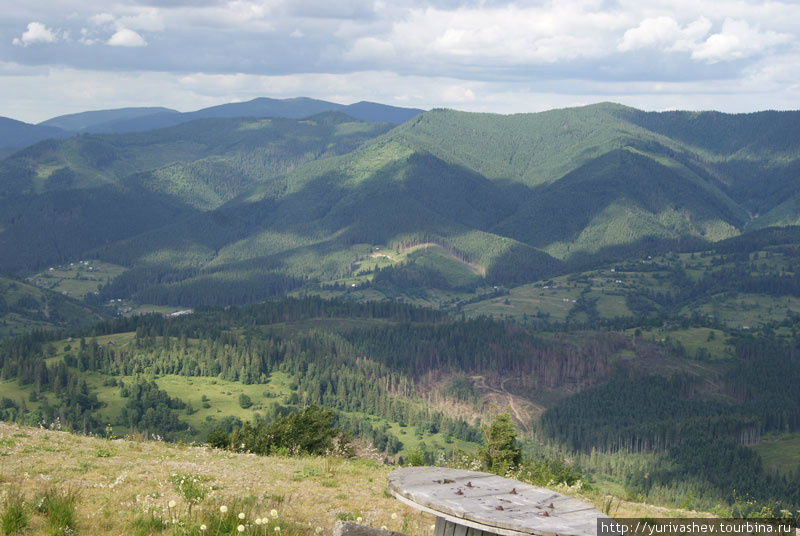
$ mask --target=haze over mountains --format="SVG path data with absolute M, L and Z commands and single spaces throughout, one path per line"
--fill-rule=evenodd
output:
M 256 98 L 250 101 L 224 104 L 184 113 L 164 107 L 141 107 L 81 112 L 55 117 L 34 125 L 0 116 L 0 155 L 9 153 L 9 149 L 23 147 L 44 139 L 69 137 L 77 133 L 121 133 L 142 131 L 173 126 L 193 120 L 206 118 L 259 117 L 277 117 L 298 119 L 326 111 L 341 111 L 356 119 L 374 122 L 387 122 L 397 124 L 404 122 L 423 110 L 412 108 L 402 108 L 364 101 L 347 105 L 302 97 L 289 99 Z
M 423 112 L 368 103 L 343 106 L 310 99 L 259 99 L 183 114 L 167 109 L 127 109 L 62 116 L 37 125 L 35 129 L 70 129 L 83 135 L 43 141 L 19 151 L 0 163 L 0 271 L 22 273 L 88 255 L 132 268 L 114 282 L 114 292 L 166 303 L 181 303 L 200 289 L 221 285 L 235 302 L 259 299 L 304 285 L 337 281 L 378 247 L 400 248 L 417 243 L 436 243 L 455 259 L 468 265 L 489 284 L 513 285 L 558 273 L 566 266 L 617 259 L 634 252 L 713 242 L 766 226 L 800 224 L 800 111 L 744 114 L 677 112 L 652 113 L 608 103 L 539 113 L 504 116 L 443 110 Z

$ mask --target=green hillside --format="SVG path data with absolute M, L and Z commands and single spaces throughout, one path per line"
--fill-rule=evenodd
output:
M 75 260 L 91 249 L 170 224 L 196 213 L 217 207 L 258 183 L 268 183 L 283 173 L 303 162 L 352 150 L 365 140 L 387 130 L 388 125 L 358 122 L 340 114 L 331 113 L 303 121 L 276 119 L 210 119 L 153 132 L 119 135 L 84 135 L 61 141 L 42 142 L 0 162 L 0 207 L 3 215 L 0 224 L 0 268 L 6 272 L 40 268 L 49 263 Z
M 549 329 L 546 324 L 448 316 L 444 313 L 388 301 L 359 303 L 307 297 L 262 303 L 247 307 L 207 308 L 172 318 L 154 315 L 117 318 L 94 327 L 70 332 L 72 339 L 40 333 L 0 342 L 1 418 L 22 423 L 51 423 L 104 436 L 156 434 L 169 441 L 201 441 L 270 423 L 317 406 L 330 409 L 338 427 L 372 448 L 379 459 L 469 464 L 482 439 L 478 425 L 505 407 L 518 427 L 523 444 L 534 463 L 527 477 L 545 485 L 552 478 L 583 479 L 588 488 L 671 507 L 706 509 L 723 516 L 794 510 L 800 503 L 790 448 L 800 425 L 798 390 L 774 388 L 777 384 L 794 385 L 800 378 L 796 349 L 797 315 L 756 330 L 732 329 L 700 316 L 650 322 L 646 316 L 637 317 L 639 324 L 597 325 L 592 329 L 568 324 Z M 763 452 L 771 467 L 784 463 L 778 475 L 765 467 L 758 452 Z M 575 303 L 593 299 L 581 290 Z M 573 315 L 592 316 L 588 305 Z M 725 470 L 734 459 L 738 471 Z
M 100 314 L 81 303 L 56 292 L 38 288 L 23 282 L 0 276 L 0 338 L 26 333 L 34 329 L 71 328 L 90 326 L 103 318 Z
M 129 268 L 109 286 L 102 298 L 131 297 L 143 303 L 186 305 L 244 303 L 296 290 L 369 283 L 378 272 L 360 267 L 378 247 L 400 252 L 419 244 L 437 244 L 457 263 L 476 267 L 478 278 L 453 277 L 443 263 L 413 263 L 399 255 L 377 280 L 391 296 L 419 285 L 463 298 L 458 293 L 480 287 L 513 286 L 638 255 L 707 249 L 711 243 L 767 226 L 794 224 L 800 215 L 796 201 L 800 150 L 792 135 L 796 128 L 794 112 L 737 115 L 708 113 L 648 113 L 606 102 L 586 107 L 506 116 L 439 110 L 422 113 L 398 126 L 356 121 L 336 111 L 305 119 L 203 119 L 160 130 L 118 135 L 86 135 L 66 140 L 40 143 L 0 162 L 4 220 L 0 222 L 0 250 L 17 253 L 2 257 L 5 272 L 32 270 L 89 256 Z M 239 105 L 243 113 L 275 103 L 255 101 Z M 346 282 L 360 270 L 362 279 Z
M 737 234 L 747 217 L 743 210 L 714 186 L 705 182 L 690 171 L 678 165 L 665 165 L 652 156 L 627 148 L 608 152 L 571 172 L 554 183 L 537 189 L 532 195 L 532 199 L 507 219 L 494 228 L 496 232 L 548 250 L 558 257 L 566 257 L 577 251 L 596 251 L 605 246 L 631 243 L 646 237 L 655 237 L 675 240 L 693 236 L 715 241 Z

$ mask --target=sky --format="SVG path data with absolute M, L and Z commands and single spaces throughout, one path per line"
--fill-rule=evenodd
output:
M 164 106 L 184 111 L 263 96 L 277 98 L 307 96 L 346 104 L 363 100 L 428 109 L 436 107 L 503 113 L 531 112 L 610 100 L 646 110 L 684 109 L 735 112 L 800 108 L 800 2 L 796 0 L 541 0 L 519 1 L 489 0 L 159 0 L 5 0 L 0 21 L 0 115 L 34 123 L 65 113 L 133 106 Z

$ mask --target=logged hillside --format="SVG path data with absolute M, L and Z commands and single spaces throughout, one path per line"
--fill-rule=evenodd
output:
M 431 464 L 443 457 L 453 463 L 481 452 L 487 420 L 504 410 L 519 428 L 535 479 L 564 478 L 573 485 L 578 478 L 636 500 L 738 515 L 796 509 L 800 504 L 794 448 L 800 435 L 800 391 L 775 387 L 800 382 L 800 315 L 753 330 L 712 327 L 701 317 L 641 320 L 641 327 L 615 330 L 571 330 L 569 323 L 555 330 L 484 317 L 458 320 L 444 313 L 393 302 L 356 303 L 308 297 L 263 303 L 247 307 L 207 308 L 169 319 L 159 315 L 121 317 L 68 333 L 36 332 L 0 342 L 0 419 L 31 425 L 42 423 L 100 435 L 155 434 L 169 441 L 207 441 L 234 451 L 268 452 L 288 448 L 287 423 L 312 421 L 319 412 L 327 415 L 325 423 L 371 447 L 382 460 Z M 589 297 L 585 297 L 581 314 L 590 315 Z M 770 453 L 769 465 L 758 452 Z
M 611 104 L 507 116 L 432 109 L 390 130 L 390 124 L 358 122 L 334 111 L 304 119 L 203 119 L 160 130 L 109 136 L 90 135 L 38 144 L 0 162 L 1 205 L 6 209 L 0 227 L 0 250 L 17 254 L 3 256 L 3 271 L 25 271 L 87 255 L 131 268 L 102 292 L 102 298 L 134 297 L 139 302 L 178 305 L 246 303 L 296 290 L 392 281 L 454 294 L 482 287 L 518 285 L 630 256 L 675 250 L 700 250 L 718 241 L 767 226 L 797 223 L 800 153 L 796 136 L 797 112 L 769 112 L 736 115 L 712 113 L 649 113 Z M 277 103 L 255 101 L 206 110 L 208 114 L 256 113 Z M 405 253 L 422 243 L 438 246 L 452 261 L 416 260 Z M 453 261 L 475 269 L 481 279 L 451 273 Z M 310 103 L 279 101 L 280 106 L 304 106 Z M 376 262 L 376 251 L 394 251 Z M 363 110 L 375 110 L 369 103 L 358 103 Z

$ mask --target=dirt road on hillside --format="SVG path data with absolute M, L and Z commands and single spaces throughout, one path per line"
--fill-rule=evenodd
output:
M 495 394 L 499 405 L 507 405 L 514 420 L 526 433 L 530 431 L 530 422 L 533 416 L 542 412 L 544 408 L 535 404 L 530 401 L 512 394 L 506 388 L 506 383 L 515 378 L 506 378 L 501 381 L 499 387 L 495 387 L 489 384 L 484 376 L 480 375 L 470 376 L 476 388 Z

